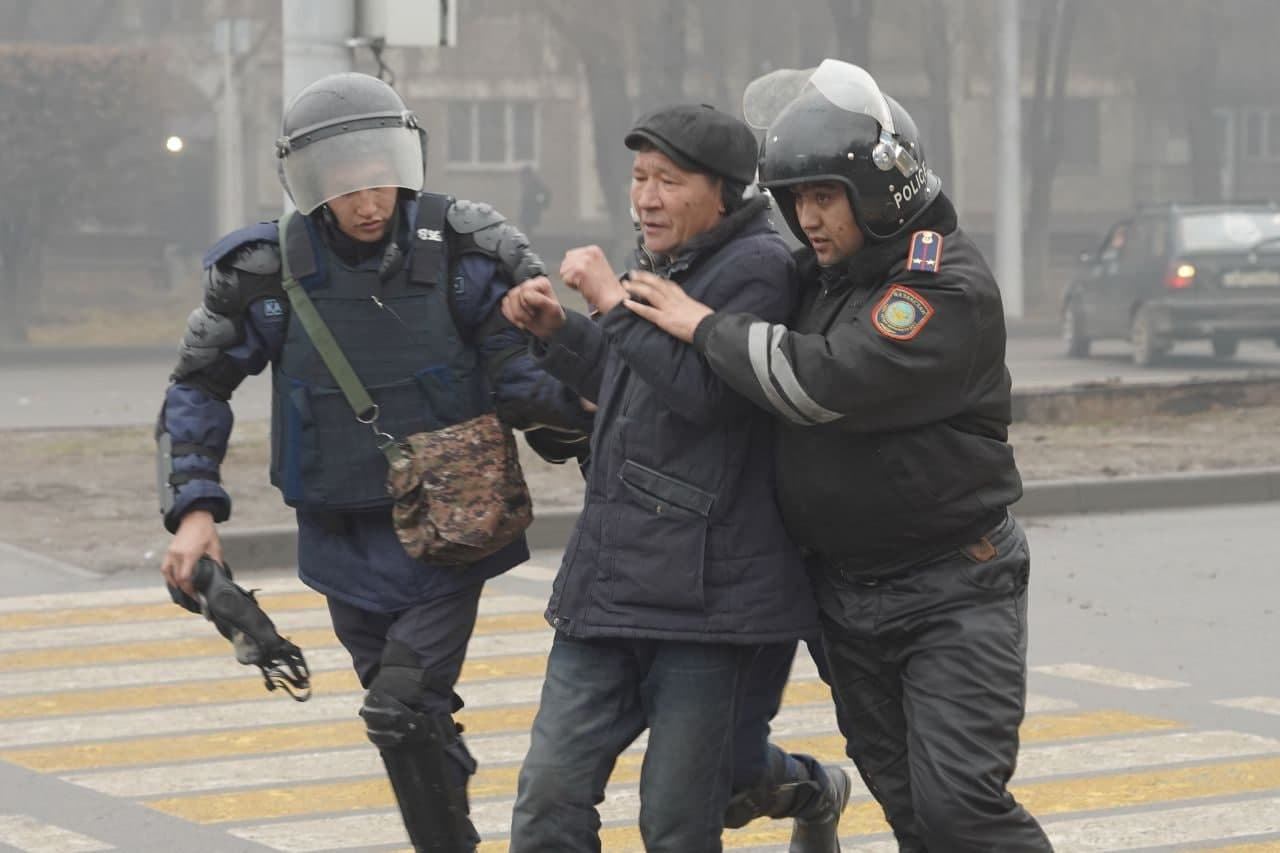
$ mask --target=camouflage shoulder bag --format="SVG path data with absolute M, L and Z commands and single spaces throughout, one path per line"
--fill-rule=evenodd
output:
M 410 556 L 432 564 L 466 565 L 481 560 L 517 540 L 532 522 L 532 503 L 519 461 L 512 429 L 491 412 L 438 430 L 413 434 L 399 440 L 381 430 L 377 424 L 378 409 L 304 289 L 291 274 L 285 235 L 294 214 L 291 210 L 279 222 L 283 286 L 296 315 L 350 405 L 357 420 L 370 426 L 375 441 L 388 460 L 387 490 L 393 500 L 392 519 L 399 540 Z

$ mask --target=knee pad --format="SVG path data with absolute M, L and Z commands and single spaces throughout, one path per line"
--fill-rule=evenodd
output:
M 391 639 L 384 649 L 379 662 L 377 673 L 370 685 L 370 690 L 392 698 L 412 709 L 433 709 L 447 706 L 450 714 L 460 710 L 463 704 L 450 684 L 423 669 L 418 657 L 410 647 Z

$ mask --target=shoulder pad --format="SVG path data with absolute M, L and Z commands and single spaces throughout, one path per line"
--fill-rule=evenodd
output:
M 447 218 L 450 226 L 454 231 L 460 234 L 471 234 L 483 229 L 497 225 L 505 221 L 505 217 L 490 204 L 465 200 L 457 200 L 448 210 Z
M 913 233 L 906 262 L 906 270 L 937 273 L 941 262 L 943 241 L 942 235 L 935 231 L 921 230 Z
M 238 246 L 226 254 L 221 261 L 207 267 L 204 272 L 204 303 L 212 312 L 239 319 L 251 303 L 266 296 L 284 298 L 279 249 L 278 244 L 264 241 L 257 241 Z
M 241 247 L 251 243 L 268 243 L 278 245 L 279 237 L 277 223 L 273 221 L 258 223 L 229 233 L 216 242 L 206 253 L 202 261 L 203 268 L 207 269 Z M 256 274 L 265 274 L 279 269 L 278 250 L 275 250 L 275 270 L 265 269 L 249 269 L 237 263 L 237 267 Z

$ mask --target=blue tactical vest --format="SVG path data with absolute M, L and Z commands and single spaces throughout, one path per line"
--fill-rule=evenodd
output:
M 309 217 L 293 216 L 285 243 L 291 268 L 379 409 L 378 429 L 399 439 L 470 419 L 492 409 L 478 350 L 462 336 L 452 314 L 449 287 L 463 287 L 463 281 L 450 281 L 446 216 L 452 197 L 424 193 L 419 195 L 405 263 L 388 280 L 379 279 L 376 260 L 367 267 L 350 268 L 325 244 Z M 271 480 L 290 506 L 313 510 L 355 510 L 391 506 L 385 483 L 387 464 L 369 425 L 360 423 L 299 322 L 289 322 L 281 356 L 273 366 Z

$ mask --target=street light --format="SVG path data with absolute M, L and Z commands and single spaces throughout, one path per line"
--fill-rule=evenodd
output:
M 180 136 L 172 135 L 165 140 L 165 147 L 168 152 L 176 154 L 181 152 L 184 148 L 185 142 Z

